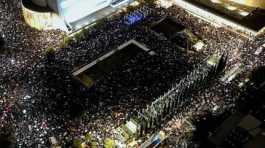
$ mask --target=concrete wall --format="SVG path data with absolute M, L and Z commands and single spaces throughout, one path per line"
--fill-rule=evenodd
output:
M 33 28 L 40 30 L 58 29 L 65 30 L 66 30 L 66 27 L 62 19 L 55 13 L 49 9 L 46 10 L 48 11 L 42 11 L 44 10 L 39 11 L 35 9 L 31 9 L 27 4 L 27 6 L 23 5 L 23 0 L 22 2 L 22 6 L 23 16 L 26 23 Z

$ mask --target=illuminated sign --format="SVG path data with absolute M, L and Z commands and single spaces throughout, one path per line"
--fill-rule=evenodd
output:
M 133 25 L 145 19 L 151 12 L 149 9 L 150 8 L 144 7 L 141 8 L 136 10 L 129 14 L 130 15 L 125 16 L 124 20 L 125 24 L 129 25 Z

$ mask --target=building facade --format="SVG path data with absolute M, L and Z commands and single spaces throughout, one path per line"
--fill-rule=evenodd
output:
M 81 24 L 88 23 L 84 20 L 91 18 L 95 20 L 98 18 L 105 17 L 100 14 L 102 16 L 98 17 L 90 17 L 90 15 L 92 15 L 104 9 L 108 9 L 105 14 L 111 13 L 123 5 L 126 5 L 132 2 L 134 0 L 30 0 L 32 1 L 26 0 L 22 0 L 22 2 L 23 8 L 27 10 L 23 12 L 26 22 L 35 28 L 40 29 L 44 28 L 48 25 L 44 25 L 49 23 L 49 26 L 53 26 L 53 22 L 46 22 L 50 20 L 54 20 L 54 16 L 55 15 L 59 16 L 68 28 L 72 28 L 71 27 L 75 28 L 76 26 L 71 24 L 78 24 L 79 27 L 84 26 Z M 39 17 L 41 14 L 41 16 L 45 15 L 45 17 L 46 21 L 45 21 Z M 53 18 L 49 19 L 47 19 L 47 16 L 52 16 Z M 46 14 L 42 14 L 45 13 L 40 9 L 45 9 Z M 83 20 L 81 22 L 77 23 L 79 20 Z M 34 25 L 30 24 L 32 21 Z M 28 17 L 30 16 L 35 16 L 33 17 Z M 40 24 L 36 26 L 35 24 Z M 43 22 L 45 22 L 45 24 L 42 23 Z M 33 18 L 38 18 L 36 19 Z M 38 23 L 35 22 L 37 21 Z

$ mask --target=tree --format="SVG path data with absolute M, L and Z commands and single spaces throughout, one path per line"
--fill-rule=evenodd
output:
M 92 142 L 92 138 L 91 134 L 87 133 L 85 135 L 85 140 L 90 142 L 91 140 Z
M 74 139 L 73 142 L 73 147 L 76 148 L 82 148 L 82 141 L 79 139 Z
M 55 52 L 56 50 L 54 48 L 50 47 L 46 49 L 46 57 L 48 61 L 48 62 L 52 62 L 55 58 Z
M 73 42 L 73 38 L 71 37 L 66 36 L 62 39 L 64 40 L 60 43 L 60 48 L 67 48 L 65 47 L 69 46 L 70 43 Z
M 110 139 L 111 138 L 106 138 L 104 141 L 104 148 L 115 148 L 115 144 L 114 140 Z

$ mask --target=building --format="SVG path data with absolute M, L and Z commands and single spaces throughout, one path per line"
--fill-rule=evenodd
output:
M 265 1 L 261 0 L 230 0 L 236 3 L 252 7 L 256 7 L 265 9 Z
M 24 17 L 26 22 L 31 26 L 35 28 L 40 29 L 59 28 L 65 30 L 66 28 L 69 30 L 76 30 L 97 20 L 105 17 L 115 12 L 123 6 L 130 4 L 134 0 L 94 0 L 96 1 L 86 0 L 22 0 L 22 5 Z
M 253 37 L 265 33 L 265 1 L 263 0 L 160 0 L 161 5 L 165 7 L 170 7 L 166 4 L 175 4 L 181 7 L 186 10 L 190 13 L 208 22 L 217 26 L 225 27 L 243 35 L 247 37 Z

